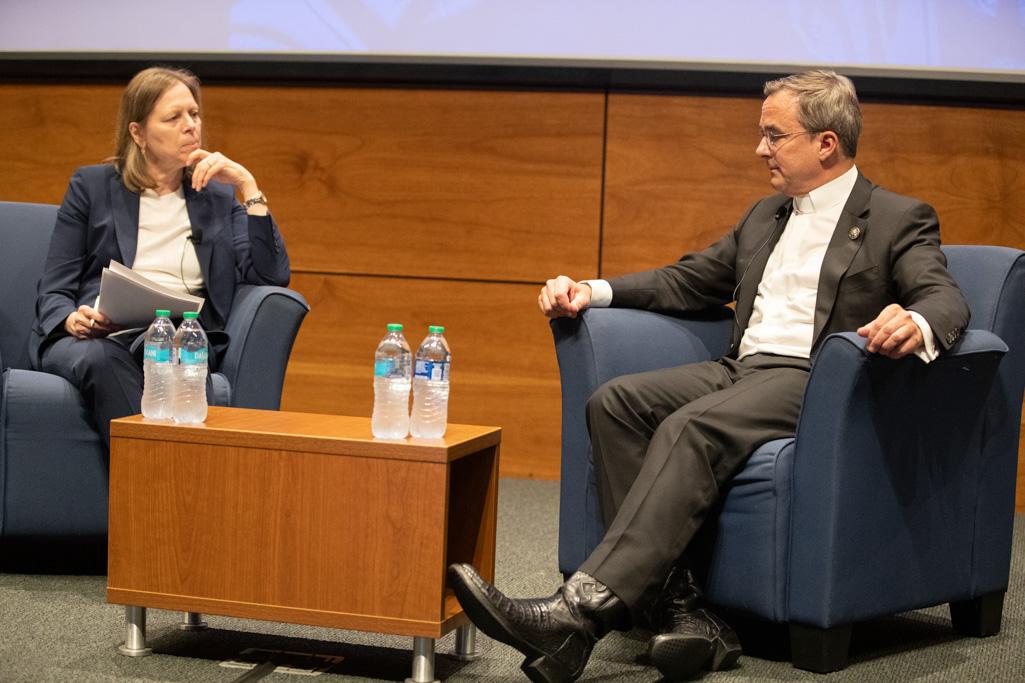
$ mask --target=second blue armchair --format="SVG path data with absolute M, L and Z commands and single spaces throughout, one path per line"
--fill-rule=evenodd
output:
M 1025 253 L 1004 247 L 944 247 L 950 270 L 966 295 L 972 314 L 971 325 L 954 348 L 927 366 L 914 358 L 892 361 L 866 352 L 864 341 L 852 332 L 828 337 L 814 360 L 795 437 L 769 442 L 757 449 L 725 493 L 717 523 L 708 529 L 710 552 L 704 571 L 708 599 L 715 605 L 765 621 L 788 624 L 794 666 L 822 673 L 846 667 L 852 624 L 872 618 L 949 602 L 954 629 L 977 636 L 999 632 L 1003 597 L 1008 585 L 1018 443 L 1025 365 Z M 559 562 L 562 573 L 573 573 L 605 533 L 598 509 L 584 409 L 587 398 L 601 384 L 617 375 L 715 358 L 726 352 L 732 321 L 731 311 L 722 307 L 698 317 L 675 318 L 637 310 L 593 308 L 577 319 L 558 319 L 552 324 L 562 383 L 563 417 Z

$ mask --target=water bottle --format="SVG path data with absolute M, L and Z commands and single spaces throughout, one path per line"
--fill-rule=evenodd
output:
M 387 324 L 387 333 L 376 349 L 374 367 L 374 404 L 371 427 L 373 435 L 378 438 L 401 439 L 407 437 L 409 424 L 409 398 L 412 370 L 411 350 L 402 332 L 403 325 L 395 323 Z
M 439 438 L 443 436 L 446 430 L 447 422 L 451 355 L 449 347 L 443 335 L 444 326 L 429 326 L 428 335 L 419 346 L 416 356 L 413 384 L 414 399 L 410 427 L 411 434 L 416 437 Z
M 176 369 L 177 378 L 173 403 L 173 417 L 175 422 L 190 424 L 201 423 L 206 420 L 207 412 L 206 380 L 208 369 L 208 341 L 205 333 L 197 318 L 198 312 L 186 312 L 175 336 L 174 341 L 178 362 Z
M 172 415 L 172 405 L 174 385 L 174 341 L 176 330 L 170 318 L 170 311 L 161 309 L 155 311 L 156 317 L 145 333 L 144 340 L 144 386 L 141 404 L 143 417 L 154 419 L 170 419 Z

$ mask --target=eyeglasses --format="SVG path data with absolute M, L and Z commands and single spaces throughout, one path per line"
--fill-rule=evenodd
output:
M 761 137 L 766 143 L 768 147 L 771 151 L 775 151 L 783 144 L 781 141 L 792 136 L 804 134 L 816 134 L 822 131 L 799 130 L 785 133 L 780 133 L 773 131 L 759 131 Z

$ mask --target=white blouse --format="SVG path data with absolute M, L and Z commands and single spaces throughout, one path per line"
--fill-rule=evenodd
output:
M 178 191 L 161 196 L 151 189 L 143 190 L 140 201 L 137 247 L 132 269 L 136 272 L 165 287 L 180 292 L 202 296 L 205 285 L 194 245 L 191 239 L 191 225 L 187 210 L 183 188 L 179 186 Z

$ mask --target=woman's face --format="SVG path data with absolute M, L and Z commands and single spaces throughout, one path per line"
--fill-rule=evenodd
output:
M 184 168 L 189 154 L 200 146 L 201 134 L 201 123 L 198 105 L 187 85 L 179 82 L 164 92 L 158 99 L 152 111 L 143 123 L 132 122 L 129 127 L 135 141 L 143 150 L 147 163 L 156 170 L 171 171 Z

